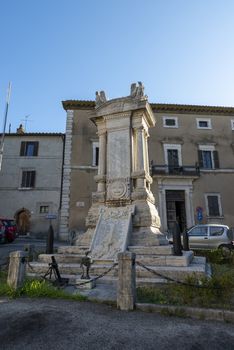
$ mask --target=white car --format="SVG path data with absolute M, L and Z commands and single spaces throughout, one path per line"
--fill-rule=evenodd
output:
M 196 225 L 192 227 L 188 230 L 189 248 L 192 250 L 200 249 L 201 250 L 208 250 L 220 248 L 226 256 L 233 248 L 234 250 L 234 240 L 233 229 L 230 229 L 227 225 L 217 224 L 199 224 L 201 225 Z M 183 235 L 181 235 L 181 241 L 183 246 Z M 172 243 L 171 239 L 168 240 Z
M 189 245 L 190 249 L 194 250 L 198 249 L 205 250 L 210 249 L 208 250 L 215 249 L 221 249 L 223 257 L 229 256 L 234 248 L 234 242 L 233 229 L 230 229 L 227 225 L 215 224 L 206 224 L 202 225 L 197 225 L 188 230 Z

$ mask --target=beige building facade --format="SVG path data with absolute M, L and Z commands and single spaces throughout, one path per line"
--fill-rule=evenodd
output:
M 50 220 L 48 216 L 50 216 L 56 234 L 57 234 L 59 225 L 61 196 L 61 189 L 63 162 L 64 144 L 65 134 L 56 133 L 24 133 L 22 127 L 16 133 L 6 134 L 4 144 L 2 167 L 0 173 L 0 217 L 15 219 L 18 229 L 19 234 L 25 235 L 29 233 L 38 237 L 42 237 L 46 235 L 48 231 Z
M 173 231 L 177 219 L 182 230 L 198 223 L 223 223 L 234 227 L 234 211 L 233 207 L 234 187 L 234 108 L 223 107 L 161 104 L 150 103 L 156 120 L 156 125 L 149 130 L 149 157 L 152 179 L 151 189 L 156 200 L 156 204 L 161 220 L 161 232 Z M 95 101 L 68 100 L 63 102 L 63 106 L 67 113 L 66 139 L 65 144 L 60 225 L 60 239 L 67 239 L 69 231 L 85 232 L 85 220 L 92 203 L 92 193 L 96 191 L 97 185 L 93 177 L 97 176 L 99 156 L 99 140 L 96 126 L 92 120 L 95 116 Z

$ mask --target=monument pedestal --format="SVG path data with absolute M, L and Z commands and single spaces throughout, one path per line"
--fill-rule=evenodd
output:
M 96 286 L 96 281 L 90 280 L 85 279 L 77 278 L 75 282 L 77 288 L 85 290 L 89 290 L 95 288 Z
M 150 188 L 152 181 L 149 171 L 148 148 L 148 129 L 155 125 L 154 115 L 145 95 L 143 85 L 141 83 L 131 85 L 131 95 L 107 101 L 104 92 L 96 93 L 96 116 L 91 120 L 96 124 L 99 137 L 99 159 L 98 174 L 95 178 L 97 185 L 97 192 L 93 193 L 93 203 L 89 211 L 86 222 L 88 229 L 84 237 L 79 237 L 77 244 L 89 243 L 92 254 L 100 258 L 106 257 L 116 259 L 118 253 L 127 249 L 128 245 L 137 242 L 147 245 L 154 245 L 167 244 L 166 238 L 160 231 L 160 219 L 155 204 L 155 200 Z M 134 212 L 128 218 L 127 224 L 123 224 L 122 216 L 132 205 Z M 104 215 L 107 219 L 103 219 Z

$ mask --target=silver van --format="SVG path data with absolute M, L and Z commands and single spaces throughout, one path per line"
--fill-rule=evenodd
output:
M 189 243 L 190 249 L 213 249 L 225 247 L 232 249 L 234 237 L 233 239 L 233 230 L 226 225 L 216 224 L 204 224 L 202 225 L 198 225 L 194 226 L 188 230 Z

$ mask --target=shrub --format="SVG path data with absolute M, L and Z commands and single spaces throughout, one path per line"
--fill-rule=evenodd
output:
M 208 262 L 214 264 L 234 264 L 234 256 L 233 251 L 230 256 L 226 257 L 223 256 L 222 253 L 221 249 L 215 249 L 213 250 L 198 250 L 194 251 L 194 254 L 198 256 L 202 256 L 206 257 Z

